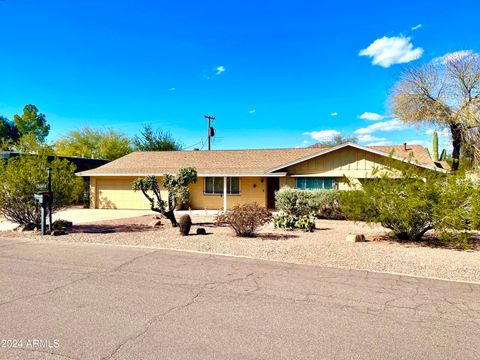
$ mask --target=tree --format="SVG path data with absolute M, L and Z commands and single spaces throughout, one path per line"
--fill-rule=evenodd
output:
M 82 157 L 103 159 L 110 160 L 114 160 L 127 154 L 132 151 L 130 139 L 125 135 L 112 129 L 103 129 L 94 130 L 87 126 L 77 130 L 73 130 L 59 139 L 54 144 L 54 148 L 57 155 Z
M 75 176 L 75 166 L 71 163 L 65 160 L 54 159 L 50 162 L 45 154 L 38 155 L 22 155 L 5 160 L 0 161 L 0 213 L 8 220 L 21 224 L 33 223 L 38 225 L 40 222 L 40 209 L 33 199 L 34 193 L 38 191 L 38 185 L 47 183 L 47 168 L 52 168 L 52 181 L 53 203 L 52 210 L 55 212 L 75 202 L 78 198 L 83 186 L 83 180 L 79 177 Z
M 170 133 L 159 130 L 155 130 L 149 125 L 144 125 L 144 126 L 140 133 L 140 136 L 135 136 L 133 140 L 135 151 L 173 151 L 182 149 L 182 144 L 173 138 Z
M 49 133 L 50 129 L 50 125 L 46 121 L 45 115 L 38 112 L 37 106 L 30 104 L 24 106 L 22 116 L 14 115 L 14 122 L 19 132 L 20 136 L 28 135 L 33 133 L 38 140 L 44 142 Z
M 178 226 L 174 212 L 177 206 L 177 204 L 189 202 L 189 184 L 197 182 L 197 171 L 193 168 L 190 167 L 186 168 L 181 168 L 176 175 L 165 174 L 163 177 L 163 187 L 169 192 L 166 200 L 162 199 L 161 191 L 156 176 L 149 176 L 142 178 L 138 178 L 133 182 L 133 191 L 141 191 L 148 200 L 149 201 L 151 210 L 155 211 L 160 213 L 170 220 L 174 227 Z M 149 190 L 154 196 L 149 195 Z
M 9 148 L 12 144 L 16 142 L 20 136 L 17 128 L 14 122 L 11 121 L 4 117 L 0 116 L 0 149 L 5 149 Z
M 354 135 L 344 136 L 340 134 L 337 134 L 330 140 L 322 142 L 317 143 L 310 146 L 311 147 L 331 147 L 347 143 L 356 143 L 358 142 L 358 138 Z
M 469 133 L 478 134 L 478 128 L 480 124 L 480 55 L 472 52 L 460 52 L 447 55 L 421 67 L 409 69 L 403 72 L 400 79 L 394 88 L 391 99 L 393 104 L 393 113 L 405 122 L 417 124 L 424 123 L 432 123 L 443 126 L 448 126 L 451 134 L 453 148 L 452 155 L 452 170 L 457 171 L 459 164 L 461 147 L 463 142 L 468 141 L 473 145 L 469 138 Z M 480 148 L 478 142 L 475 145 L 477 152 Z

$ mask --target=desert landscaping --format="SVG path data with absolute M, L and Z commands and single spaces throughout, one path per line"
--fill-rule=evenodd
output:
M 182 236 L 177 228 L 173 228 L 168 221 L 152 214 L 123 219 L 117 219 L 82 223 L 74 226 L 66 235 L 56 237 L 50 236 L 41 236 L 36 232 L 5 231 L 1 233 L 0 237 L 19 238 L 45 242 L 92 243 L 169 249 L 246 257 L 283 262 L 395 273 L 460 281 L 480 282 L 480 253 L 477 249 L 469 250 L 458 250 L 451 248 L 442 248 L 426 243 L 400 243 L 389 239 L 387 229 L 358 222 L 339 220 L 316 220 L 316 228 L 313 232 L 295 231 L 276 229 L 270 223 L 261 228 L 256 237 L 246 238 L 236 237 L 234 232 L 228 226 L 218 226 L 214 224 L 215 215 L 191 215 L 193 225 L 189 236 Z M 345 239 L 350 234 L 364 234 L 366 242 L 350 242 Z M 196 235 L 197 228 L 205 228 L 207 235 Z

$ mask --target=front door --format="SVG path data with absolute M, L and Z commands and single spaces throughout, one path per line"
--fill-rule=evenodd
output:
M 267 208 L 270 209 L 275 209 L 275 192 L 279 190 L 280 186 L 279 185 L 279 178 L 275 177 L 268 177 L 267 180 Z

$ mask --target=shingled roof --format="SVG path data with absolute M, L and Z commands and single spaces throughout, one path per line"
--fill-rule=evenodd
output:
M 166 173 L 174 173 L 181 167 L 195 167 L 200 176 L 218 175 L 225 176 L 262 176 L 275 175 L 268 171 L 305 158 L 310 158 L 348 145 L 376 153 L 381 155 L 388 156 L 392 153 L 395 158 L 407 160 L 412 156 L 413 161 L 424 167 L 435 169 L 435 164 L 422 146 L 408 146 L 406 152 L 403 146 L 374 146 L 369 148 L 355 144 L 345 144 L 332 148 L 322 147 L 271 149 L 229 150 L 193 151 L 135 152 L 92 170 L 77 173 L 82 176 L 129 176 L 162 175 Z

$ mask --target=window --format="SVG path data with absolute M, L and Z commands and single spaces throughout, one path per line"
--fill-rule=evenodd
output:
M 314 177 L 299 177 L 297 178 L 296 179 L 296 188 L 301 189 L 307 190 L 328 189 L 333 189 L 334 187 L 334 179 L 332 178 Z
M 224 191 L 224 177 L 204 177 L 204 193 L 206 194 L 223 195 Z M 227 177 L 227 195 L 240 195 L 240 182 L 239 177 Z

